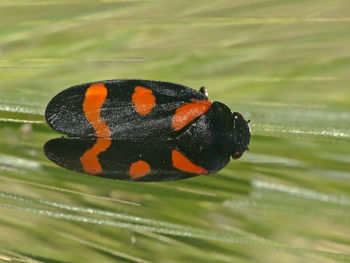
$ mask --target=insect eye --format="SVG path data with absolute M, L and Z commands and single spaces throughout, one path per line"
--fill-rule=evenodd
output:
M 242 114 L 238 112 L 234 112 L 233 115 L 234 113 L 234 118 L 237 119 L 244 119 L 243 115 Z
M 242 156 L 244 152 L 236 152 L 233 157 L 233 159 L 238 159 Z

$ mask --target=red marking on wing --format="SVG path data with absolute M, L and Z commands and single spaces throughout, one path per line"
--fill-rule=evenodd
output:
M 180 170 L 187 172 L 201 174 L 208 174 L 208 171 L 204 168 L 191 162 L 189 159 L 178 151 L 174 149 L 172 152 L 172 163 L 174 167 Z
M 98 155 L 108 149 L 108 148 L 111 144 L 111 139 L 107 138 L 98 138 L 97 140 L 91 149 L 87 150 L 80 159 L 80 160 L 82 164 L 83 168 L 87 173 L 97 175 L 95 174 L 100 174 L 103 170 L 100 164 L 98 159 Z
M 146 162 L 142 160 L 140 160 L 131 164 L 131 165 L 128 172 L 131 177 L 131 178 L 135 179 L 146 175 L 150 173 L 151 172 L 151 168 L 149 164 Z
M 208 100 L 195 100 L 191 103 L 188 103 L 176 109 L 172 122 L 172 128 L 176 131 L 180 130 L 191 122 L 196 118 L 203 114 L 204 114 L 208 111 L 212 104 L 212 102 Z
M 87 120 L 88 120 L 94 129 L 97 137 L 98 137 L 95 143 L 92 148 L 86 151 L 80 159 L 84 170 L 88 173 L 93 174 L 98 174 L 103 171 L 98 159 L 98 155 L 102 152 L 106 151 L 111 144 L 111 138 L 110 140 L 111 133 L 109 128 L 100 116 L 101 110 L 107 96 L 108 91 L 104 84 L 96 83 L 98 84 L 92 84 L 87 90 L 85 94 L 85 99 L 83 103 L 83 111 Z
M 152 90 L 140 86 L 136 86 L 134 92 L 132 96 L 132 101 L 134 105 L 135 109 L 140 115 L 144 115 L 149 114 L 154 107 L 156 103 L 156 99 L 154 95 L 152 94 Z
M 97 137 L 105 137 L 110 138 L 111 133 L 109 128 L 100 116 L 101 108 L 103 105 L 107 96 L 108 91 L 104 84 L 98 84 L 92 84 L 87 90 L 85 94 L 85 99 L 83 103 L 83 109 L 85 116 L 90 123 L 93 127 L 95 131 Z

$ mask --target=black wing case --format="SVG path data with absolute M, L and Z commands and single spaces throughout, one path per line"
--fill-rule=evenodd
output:
M 178 108 L 186 103 L 190 103 L 194 101 L 207 101 L 207 97 L 203 94 L 193 89 L 180 85 L 168 82 L 144 80 L 110 80 L 75 86 L 61 92 L 51 100 L 46 109 L 45 116 L 47 123 L 55 130 L 61 133 L 74 137 L 106 137 L 114 139 L 130 140 L 134 140 L 150 138 L 171 138 L 176 132 L 171 128 L 173 115 Z
M 101 177 L 123 180 L 142 181 L 169 181 L 182 179 L 198 175 L 198 173 L 192 173 L 179 170 L 174 167 L 172 158 L 174 147 L 170 141 L 160 141 L 156 144 L 149 142 L 143 142 L 111 140 L 103 138 L 79 139 L 81 138 L 57 138 L 47 142 L 44 147 L 44 152 L 49 159 L 60 166 L 76 172 L 94 175 Z M 109 143 L 109 147 L 104 152 L 98 153 L 98 144 Z

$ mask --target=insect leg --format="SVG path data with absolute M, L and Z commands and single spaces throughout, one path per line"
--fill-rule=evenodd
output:
M 208 99 L 208 92 L 206 88 L 205 87 L 201 87 L 199 90 L 199 92 L 206 96 Z

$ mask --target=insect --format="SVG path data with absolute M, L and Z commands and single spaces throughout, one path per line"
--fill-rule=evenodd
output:
M 250 129 L 248 123 L 240 113 L 231 111 L 225 104 L 208 100 L 206 90 L 202 87 L 199 91 L 180 85 L 168 82 L 132 79 L 133 80 L 110 80 L 90 83 L 74 86 L 61 92 L 50 101 L 46 109 L 45 116 L 47 123 L 55 130 L 69 136 L 48 141 L 44 147 L 45 154 L 53 162 L 65 168 L 78 172 L 124 180 L 149 181 L 165 181 L 181 179 L 201 174 L 210 174 L 218 171 L 228 164 L 231 156 L 235 159 L 240 158 L 249 145 L 250 139 Z

